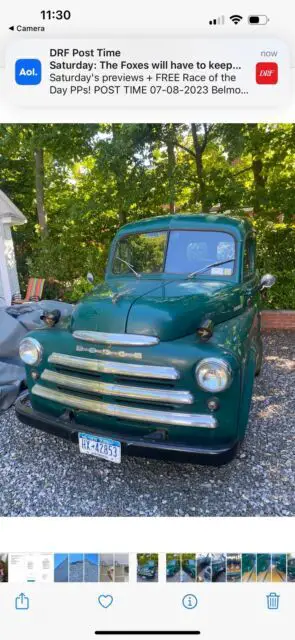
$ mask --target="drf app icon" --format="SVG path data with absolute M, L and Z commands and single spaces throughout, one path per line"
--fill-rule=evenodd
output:
M 275 62 L 265 62 L 263 63 L 256 63 L 256 80 L 257 84 L 278 84 L 278 64 Z
M 22 85 L 37 85 L 41 82 L 42 72 L 42 68 L 41 61 L 37 59 L 18 59 L 15 64 L 15 80 L 17 84 Z

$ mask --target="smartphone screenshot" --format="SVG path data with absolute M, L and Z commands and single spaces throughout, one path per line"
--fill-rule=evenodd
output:
M 66 1 L 49 5 L 32 0 L 28 5 L 13 0 L 0 8 L 0 634 L 5 640 L 100 639 L 180 637 L 292 640 L 295 586 L 295 410 L 295 47 L 295 8 L 288 3 L 259 0 L 257 4 L 211 2 L 201 6 L 193 0 L 101 3 Z

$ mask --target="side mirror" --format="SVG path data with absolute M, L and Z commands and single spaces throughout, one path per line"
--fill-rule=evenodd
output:
M 270 288 L 274 285 L 276 281 L 276 277 L 271 274 L 266 274 L 264 275 L 263 275 L 260 281 L 260 291 Z
M 93 284 L 94 280 L 94 277 L 92 273 L 90 272 L 88 272 L 86 278 L 87 276 L 87 281 L 91 284 Z

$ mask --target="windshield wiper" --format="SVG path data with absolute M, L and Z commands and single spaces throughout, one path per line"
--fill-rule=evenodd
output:
M 134 273 L 137 278 L 139 278 L 141 277 L 139 273 L 134 269 L 133 265 L 130 264 L 130 263 L 123 259 L 117 256 L 115 256 L 115 259 L 118 260 L 123 263 L 127 265 L 130 270 Z
M 221 265 L 226 264 L 230 262 L 234 262 L 234 259 L 227 259 L 229 260 L 225 260 L 221 261 L 212 263 L 201 269 L 188 274 L 187 279 L 191 278 L 206 271 L 210 268 Z

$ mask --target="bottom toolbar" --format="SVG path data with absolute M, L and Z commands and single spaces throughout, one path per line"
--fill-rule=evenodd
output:
M 213 584 L 184 584 L 176 583 L 172 586 L 160 582 L 151 587 L 143 587 L 136 582 L 127 584 L 86 584 L 72 583 L 70 587 L 62 583 L 34 584 L 21 585 L 8 583 L 0 591 L 1 636 L 7 640 L 23 637 L 32 640 L 50 640 L 54 637 L 87 640 L 99 635 L 115 637 L 121 635 L 138 638 L 142 635 L 171 636 L 199 635 L 209 640 L 225 637 L 229 640 L 245 640 L 251 637 L 266 637 L 270 640 L 289 638 L 288 633 L 292 626 L 294 603 L 294 587 L 286 583 L 278 585 L 257 584 L 255 588 L 245 584 L 221 584 L 217 590 Z

